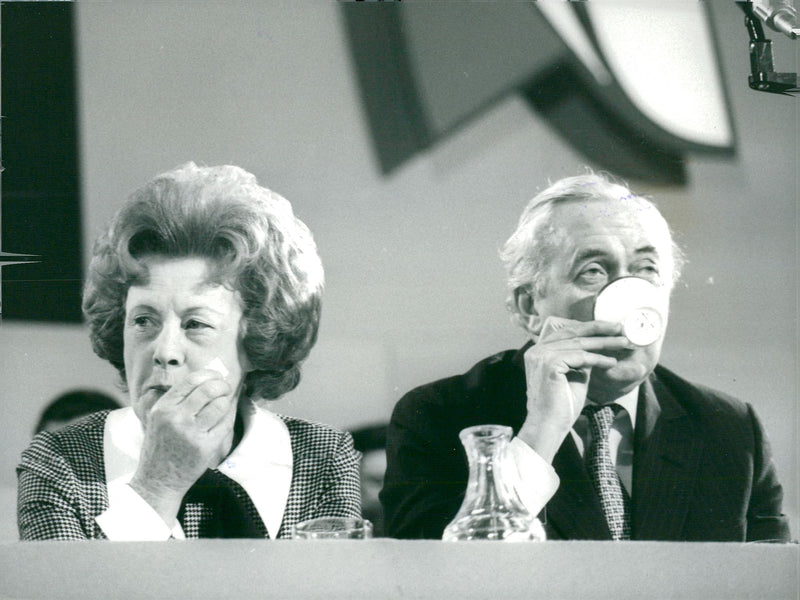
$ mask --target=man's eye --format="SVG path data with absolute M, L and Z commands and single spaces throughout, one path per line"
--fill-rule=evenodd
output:
M 201 329 L 211 327 L 208 324 L 195 319 L 191 319 L 185 322 L 184 328 L 189 329 Z
M 606 277 L 606 270 L 599 266 L 592 266 L 584 269 L 580 272 L 580 277 L 585 280 L 589 281 L 593 281 Z
M 639 266 L 636 270 L 636 274 L 649 280 L 659 277 L 660 272 L 657 266 L 653 264 L 647 264 Z

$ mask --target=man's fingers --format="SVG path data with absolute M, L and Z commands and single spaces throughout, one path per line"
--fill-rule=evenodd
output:
M 564 375 L 574 370 L 590 369 L 595 367 L 602 368 L 611 368 L 617 364 L 617 359 L 613 357 L 586 351 L 561 352 L 553 361 L 556 372 Z
M 618 323 L 603 321 L 578 321 L 555 317 L 548 317 L 545 322 L 542 328 L 538 343 L 548 343 L 552 341 L 556 341 L 582 337 L 609 336 L 620 336 L 622 333 L 622 326 Z
M 607 354 L 635 349 L 626 337 L 615 336 L 617 337 L 589 337 L 573 338 L 534 345 L 526 353 L 525 358 L 526 362 L 534 362 L 542 359 L 548 362 L 557 362 L 561 360 L 566 360 L 566 356 L 582 356 L 582 353 L 589 353 L 608 358 Z
M 621 336 L 615 336 L 613 337 L 579 337 L 562 340 L 552 341 L 542 345 L 540 349 L 544 352 L 579 350 L 594 351 L 631 350 L 636 348 L 627 337 Z

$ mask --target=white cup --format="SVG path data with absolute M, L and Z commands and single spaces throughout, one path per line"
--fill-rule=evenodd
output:
M 664 304 L 665 294 L 657 286 L 642 278 L 629 276 L 617 279 L 605 286 L 596 297 L 594 305 L 594 318 L 598 320 L 622 323 L 624 335 L 636 346 L 647 346 L 657 341 L 663 336 L 666 323 L 666 308 Z

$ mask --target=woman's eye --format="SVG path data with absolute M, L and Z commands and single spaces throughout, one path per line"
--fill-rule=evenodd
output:
M 133 318 L 133 325 L 137 327 L 145 327 L 152 324 L 152 319 L 148 316 L 138 316 Z
M 206 323 L 202 322 L 195 319 L 190 319 L 184 325 L 186 329 L 201 329 L 211 327 Z

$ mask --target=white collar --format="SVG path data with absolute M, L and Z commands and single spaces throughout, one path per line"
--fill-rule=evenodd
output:
M 244 434 L 240 442 L 227 458 L 217 467 L 219 471 L 237 482 L 245 489 L 259 513 L 272 539 L 276 539 L 281 525 L 291 483 L 293 459 L 290 434 L 284 422 L 271 412 L 248 401 L 240 408 L 244 426 Z M 136 469 L 144 437 L 143 427 L 131 407 L 127 407 L 109 412 L 104 429 L 104 460 L 107 484 L 117 480 L 128 484 Z
M 631 430 L 635 430 L 639 392 L 641 386 L 638 386 L 614 402 L 623 407 L 629 414 L 631 422 Z
M 639 385 L 623 396 L 613 401 L 613 403 L 620 406 L 626 410 L 630 418 L 631 426 L 631 431 L 635 430 L 638 400 L 640 387 Z M 598 404 L 587 398 L 587 404 Z

